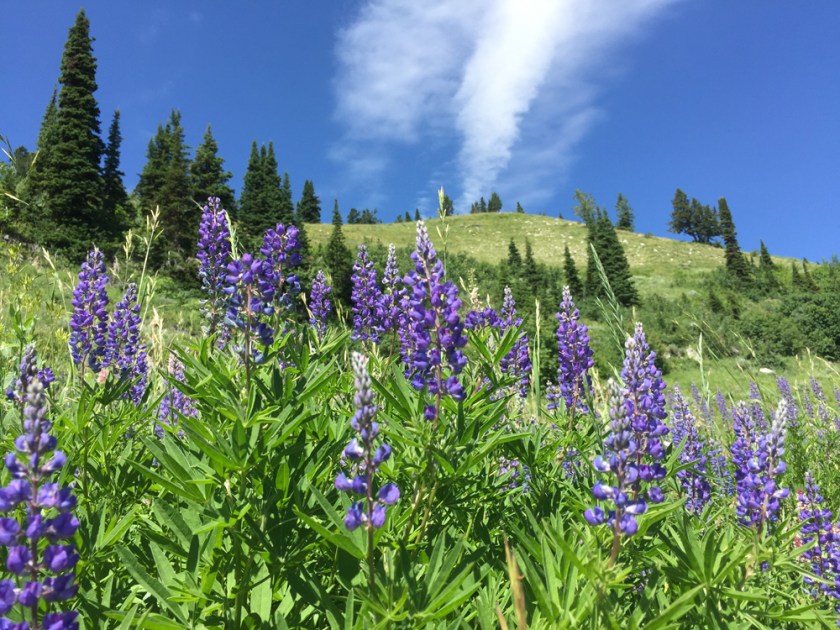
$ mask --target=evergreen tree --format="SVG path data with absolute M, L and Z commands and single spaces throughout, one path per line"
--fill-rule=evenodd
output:
M 57 101 L 57 90 L 54 89 L 47 108 L 43 117 L 36 145 L 37 154 L 28 172 L 28 184 L 27 197 L 31 201 L 40 194 L 44 192 L 44 180 L 53 176 L 52 170 L 53 162 L 51 157 L 57 140 L 58 110 Z
M 803 286 L 802 277 L 797 267 L 796 263 L 793 260 L 791 263 L 791 286 L 794 291 L 799 291 L 803 290 Z
M 718 205 L 718 212 L 722 238 L 723 238 L 725 251 L 725 263 L 727 271 L 735 278 L 741 281 L 746 281 L 750 279 L 751 275 L 751 271 L 749 266 L 740 249 L 737 239 L 735 226 L 732 216 L 725 198 L 720 198 Z
M 190 164 L 179 111 L 173 109 L 165 126 L 159 125 L 156 135 L 149 143 L 147 159 L 135 191 L 144 210 L 149 210 L 159 207 L 162 235 L 158 241 L 159 247 L 154 254 L 154 262 L 159 265 L 180 266 L 183 260 L 193 255 L 197 239 L 200 210 L 193 201 L 189 169 Z
M 408 211 L 406 211 L 404 217 L 404 222 L 409 223 L 413 222 L 412 221 L 410 214 Z
M 261 153 L 262 162 L 261 167 L 263 174 L 263 195 L 265 207 L 262 219 L 264 227 L 257 229 L 261 239 L 266 229 L 275 227 L 277 223 L 283 223 L 283 214 L 288 208 L 284 207 L 285 201 L 284 197 L 283 184 L 280 174 L 273 144 L 270 140 L 266 153 Z
M 100 169 L 103 147 L 100 137 L 100 111 L 94 95 L 97 87 L 95 75 L 97 64 L 92 52 L 92 42 L 89 32 L 89 21 L 82 9 L 69 31 L 62 58 L 55 133 L 55 143 L 51 149 L 43 183 L 54 228 L 45 236 L 48 244 L 65 249 L 75 258 L 85 255 L 97 238 L 101 224 L 102 188 Z
M 422 220 L 419 210 L 420 209 L 415 209 L 414 220 L 416 222 Z
M 522 259 L 517 247 L 513 238 L 510 238 L 508 257 L 507 261 L 510 269 L 513 273 L 518 273 L 522 265 Z
M 333 230 L 325 250 L 325 261 L 332 278 L 333 295 L 342 299 L 348 304 L 352 289 L 352 283 L 351 279 L 353 263 L 352 255 L 346 244 L 342 229 L 342 219 L 336 199 L 334 206 L 332 222 Z
M 575 189 L 574 197 L 577 203 L 573 209 L 573 213 L 581 219 L 588 226 L 596 221 L 598 208 L 592 196 L 577 189 Z
M 499 196 L 496 192 L 492 192 L 489 200 L 487 204 L 487 212 L 496 213 L 500 212 L 502 208 L 502 202 Z
M 583 297 L 583 286 L 578 273 L 574 260 L 571 255 L 567 244 L 564 247 L 564 255 L 563 270 L 565 278 L 565 283 L 568 287 L 573 297 L 580 299 Z
M 201 144 L 197 147 L 194 158 L 190 166 L 190 172 L 193 188 L 193 199 L 200 206 L 205 206 L 209 197 L 218 197 L 221 202 L 221 206 L 226 209 L 230 216 L 236 216 L 236 201 L 234 192 L 228 183 L 232 177 L 232 173 L 224 169 L 224 159 L 218 156 L 218 145 L 212 134 L 211 126 L 207 125 Z
M 294 221 L 295 209 L 289 175 L 288 172 L 284 172 L 283 180 L 280 197 L 280 205 L 279 222 L 286 224 L 292 223 Z
M 602 296 L 605 292 L 603 286 L 592 251 L 593 246 L 599 258 L 607 279 L 619 303 L 625 306 L 639 305 L 639 297 L 632 279 L 629 264 L 614 227 L 607 213 L 599 210 L 589 230 L 588 247 L 589 245 L 586 284 L 586 293 L 591 296 Z
M 517 202 L 516 207 L 516 213 L 522 214 L 525 213 L 525 212 L 520 202 Z
M 103 217 L 109 220 L 106 226 L 108 234 L 112 239 L 116 239 L 127 225 L 128 221 L 127 209 L 128 197 L 123 181 L 124 174 L 120 169 L 120 148 L 122 140 L 119 123 L 120 119 L 120 110 L 115 110 L 109 130 L 108 139 L 104 155 L 102 178 Z
M 452 216 L 456 214 L 452 200 L 449 196 L 444 194 L 442 206 L 442 210 L 446 216 Z
M 806 291 L 811 292 L 816 292 L 820 290 L 810 273 L 808 266 L 808 261 L 805 257 L 802 260 L 803 273 L 802 274 L 802 286 Z
M 239 219 L 240 237 L 247 247 L 254 248 L 259 246 L 266 230 L 275 227 L 277 223 L 281 223 L 281 211 L 284 193 L 282 189 L 272 142 L 268 146 L 262 145 L 257 151 L 257 144 L 253 141 L 248 165 L 243 181 L 243 190 L 240 198 Z
M 252 141 L 251 151 L 243 180 L 243 186 L 239 201 L 239 211 L 236 216 L 241 215 L 245 217 L 250 216 L 261 203 L 260 196 L 263 190 L 262 175 L 262 165 L 260 153 L 256 141 Z
M 673 209 L 668 230 L 678 234 L 683 233 L 691 236 L 694 242 L 709 244 L 715 238 L 721 235 L 721 231 L 717 211 L 708 205 L 704 205 L 695 198 L 689 202 L 687 195 L 677 188 L 672 204 Z
M 526 285 L 531 291 L 533 295 L 542 295 L 545 288 L 541 272 L 533 256 L 533 250 L 529 239 L 526 240 L 525 254 L 523 264 L 523 279 Z
M 763 289 L 768 292 L 778 289 L 779 285 L 775 275 L 775 265 L 763 240 L 760 240 L 759 270 L 759 279 Z
M 297 206 L 297 217 L 299 223 L 321 223 L 321 214 L 320 201 L 315 192 L 314 185 L 311 180 L 306 180 L 303 187 L 302 195 Z
M 634 231 L 634 224 L 635 218 L 633 210 L 630 206 L 628 200 L 624 197 L 622 193 L 619 193 L 616 204 L 617 218 L 616 228 L 620 230 L 630 231 Z
M 347 221 L 348 225 L 358 224 L 360 219 L 360 213 L 355 207 L 351 207 L 350 211 L 348 212 Z

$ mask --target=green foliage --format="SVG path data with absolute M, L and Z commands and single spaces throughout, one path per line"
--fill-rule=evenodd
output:
M 291 202 L 291 192 L 280 188 L 282 184 L 272 142 L 267 147 L 263 144 L 258 151 L 256 142 L 253 142 L 246 172 L 244 177 L 242 192 L 239 203 L 238 223 L 241 239 L 248 248 L 257 249 L 266 230 L 275 227 L 277 223 L 288 223 L 291 219 L 291 212 L 288 207 Z M 289 214 L 288 220 L 284 221 L 284 213 Z
M 627 231 L 634 231 L 635 215 L 633 210 L 630 206 L 628 200 L 619 192 L 616 204 L 617 219 L 616 226 L 617 229 Z
M 325 263 L 331 275 L 333 296 L 342 300 L 348 305 L 352 288 L 351 280 L 353 263 L 353 255 L 347 246 L 342 229 L 342 220 L 336 199 L 334 206 L 332 223 L 333 230 L 325 251 Z
M 573 296 L 584 296 L 583 285 L 580 279 L 574 260 L 571 255 L 567 244 L 564 248 L 563 261 L 563 271 L 565 279 L 565 284 L 569 287 L 570 291 Z
M 694 242 L 707 244 L 712 242 L 716 237 L 721 236 L 721 226 L 718 219 L 718 214 L 716 210 L 708 205 L 704 205 L 694 198 L 689 202 L 687 195 L 678 188 L 672 201 L 673 210 L 668 230 L 677 234 L 686 234 L 692 237 Z
M 599 210 L 594 218 L 588 224 L 588 243 L 591 249 L 588 256 L 586 282 L 585 288 L 587 296 L 594 297 L 605 295 L 603 285 L 598 272 L 596 260 L 592 253 L 595 252 L 617 299 L 624 306 L 639 305 L 639 297 L 632 278 L 628 261 L 611 221 L 606 213 Z
M 574 195 L 576 203 L 573 209 L 573 214 L 578 217 L 589 227 L 596 221 L 599 208 L 591 195 L 576 189 Z
M 302 195 L 297 205 L 296 212 L 296 217 L 297 223 L 320 223 L 321 219 L 321 213 L 320 200 L 315 192 L 314 185 L 311 180 L 305 180 L 303 188 Z
M 236 198 L 233 190 L 228 183 L 232 177 L 232 173 L 224 169 L 224 159 L 218 155 L 218 145 L 212 133 L 211 125 L 208 125 L 201 142 L 196 149 L 194 158 L 190 166 L 190 176 L 193 189 L 193 201 L 202 208 L 207 202 L 209 197 L 219 197 L 222 208 L 226 209 L 231 217 L 237 216 Z
M 721 198 L 718 203 L 719 222 L 725 251 L 725 265 L 728 272 L 735 279 L 740 282 L 745 283 L 752 279 L 752 275 L 751 270 L 741 250 L 737 240 L 736 230 L 732 216 L 725 198 Z

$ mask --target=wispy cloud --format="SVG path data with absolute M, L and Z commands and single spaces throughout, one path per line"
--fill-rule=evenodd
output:
M 604 78 L 618 45 L 641 32 L 648 21 L 674 0 L 428 0 L 371 0 L 362 7 L 355 21 L 339 33 L 337 46 L 336 115 L 347 133 L 341 145 L 376 146 L 380 156 L 389 143 L 410 144 L 446 136 L 456 136 L 460 204 L 468 204 L 503 180 L 516 189 L 528 185 L 532 197 L 539 198 L 550 180 L 558 181 L 573 157 L 573 150 L 597 117 L 597 86 Z M 380 158 L 376 167 L 383 170 L 388 163 Z

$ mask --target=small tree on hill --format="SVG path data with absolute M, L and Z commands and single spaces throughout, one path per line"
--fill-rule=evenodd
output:
M 314 185 L 311 180 L 305 180 L 302 195 L 297 206 L 297 218 L 299 223 L 321 223 L 321 213 L 320 200 L 315 192 Z
M 579 217 L 588 227 L 596 221 L 598 209 L 597 205 L 591 195 L 576 189 L 574 195 L 576 201 L 576 205 L 573 209 L 573 214 Z
M 569 250 L 568 245 L 564 245 L 564 256 L 563 267 L 565 282 L 573 296 L 579 299 L 583 297 L 583 286 L 574 261 Z
M 224 160 L 218 154 L 218 145 L 212 134 L 211 126 L 207 125 L 201 144 L 197 147 L 194 158 L 190 166 L 190 172 L 193 188 L 193 199 L 202 208 L 210 197 L 219 197 L 222 207 L 226 209 L 230 216 L 236 216 L 236 201 L 234 192 L 228 183 L 232 177 L 232 173 L 224 169 Z
M 293 200 L 292 189 L 288 172 L 284 172 L 283 181 L 280 191 L 280 202 L 279 223 L 288 224 L 294 222 L 295 210 L 295 206 Z
M 489 200 L 487 203 L 487 212 L 494 213 L 501 212 L 503 205 L 501 200 L 499 196 L 496 192 L 492 192 Z
M 342 219 L 336 199 L 334 206 L 332 222 L 333 230 L 325 250 L 325 261 L 332 278 L 333 295 L 349 302 L 352 289 L 352 283 L 351 279 L 353 263 L 352 255 L 346 244 L 342 229 Z
M 526 239 L 525 254 L 523 264 L 523 279 L 527 287 L 531 290 L 533 295 L 541 295 L 545 287 L 540 270 L 534 258 L 530 240 Z
M 720 227 L 725 249 L 725 261 L 727 272 L 740 281 L 748 281 L 751 277 L 751 271 L 749 265 L 744 257 L 737 240 L 736 231 L 732 216 L 725 198 L 721 198 L 718 205 L 719 209 Z
M 604 287 L 592 251 L 593 247 L 597 254 L 612 289 L 619 303 L 625 306 L 639 305 L 639 297 L 633 281 L 628 261 L 611 221 L 606 213 L 599 210 L 594 221 L 590 226 L 588 242 L 588 257 L 586 283 L 586 293 L 590 296 L 604 296 Z
M 668 230 L 674 233 L 690 235 L 694 242 L 709 244 L 715 238 L 721 235 L 717 211 L 708 205 L 704 205 L 695 198 L 690 201 L 683 191 L 677 188 L 672 204 L 673 209 Z
M 522 265 L 522 258 L 520 254 L 513 238 L 510 239 L 508 250 L 508 256 L 507 260 L 510 270 L 514 273 L 518 273 Z
M 760 288 L 767 292 L 771 292 L 779 288 L 779 285 L 775 275 L 776 266 L 771 257 L 768 249 L 763 240 L 760 240 L 760 247 L 758 277 Z
M 629 204 L 628 200 L 624 197 L 622 193 L 619 193 L 616 203 L 617 219 L 616 228 L 620 230 L 630 231 L 634 231 L 634 224 L 635 218 L 633 210 Z
M 110 219 L 110 225 L 106 226 L 106 230 L 110 239 L 116 239 L 127 225 L 129 219 L 127 212 L 128 196 L 123 181 L 124 174 L 120 169 L 120 149 L 122 140 L 119 123 L 120 119 L 120 110 L 115 110 L 109 130 L 108 139 L 105 151 L 102 175 L 102 181 L 103 217 Z
M 520 203 L 521 202 L 517 202 L 516 209 L 516 213 L 521 214 L 525 213 L 524 209 Z

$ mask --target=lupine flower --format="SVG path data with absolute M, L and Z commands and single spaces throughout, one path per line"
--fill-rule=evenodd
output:
M 696 385 L 692 384 L 691 391 L 692 389 L 692 397 L 698 407 L 703 422 L 705 422 L 707 426 L 711 426 L 713 422 L 712 414 L 707 399 L 701 395 L 701 393 Z
M 368 256 L 367 247 L 359 244 L 357 258 L 353 266 L 351 299 L 354 330 L 352 336 L 353 340 L 379 342 L 384 328 L 383 321 L 386 316 L 382 292 L 378 284 L 376 271 L 373 262 Z
M 529 492 L 529 482 L 531 477 L 529 467 L 525 464 L 521 463 L 518 459 L 509 459 L 505 457 L 500 457 L 498 473 L 500 477 L 510 477 L 505 487 L 508 490 L 514 490 L 519 489 L 524 492 Z
M 519 393 L 521 398 L 527 397 L 530 387 L 530 375 L 532 367 L 529 352 L 528 337 L 524 332 L 520 332 L 519 336 L 510 351 L 500 360 L 500 367 L 503 373 L 510 374 L 518 379 Z M 517 316 L 516 306 L 510 287 L 505 287 L 503 304 L 500 316 L 500 322 L 503 327 L 502 333 L 511 328 L 520 328 L 522 324 L 522 318 Z
M 83 370 L 88 365 L 94 372 L 99 372 L 105 352 L 108 314 L 107 313 L 108 299 L 105 287 L 109 280 L 105 271 L 104 256 L 97 248 L 89 253 L 78 275 L 79 281 L 73 292 L 73 313 L 70 320 L 71 333 L 69 341 L 73 362 Z
M 804 492 L 800 490 L 798 494 L 799 520 L 804 523 L 801 529 L 802 544 L 815 543 L 814 547 L 803 553 L 801 557 L 809 562 L 811 572 L 831 583 L 815 582 L 807 576 L 803 579 L 807 585 L 815 585 L 811 591 L 814 596 L 821 592 L 836 599 L 840 599 L 840 536 L 835 532 L 831 510 L 822 507 L 823 498 L 819 493 L 819 488 L 810 473 L 806 471 Z
M 348 510 L 345 520 L 345 527 L 351 531 L 362 525 L 368 528 L 379 528 L 385 523 L 387 506 L 395 504 L 400 497 L 400 490 L 395 484 L 390 482 L 383 485 L 374 494 L 375 476 L 381 464 L 390 458 L 392 451 L 391 447 L 383 442 L 376 446 L 376 440 L 380 429 L 379 425 L 374 419 L 377 409 L 368 368 L 368 358 L 354 351 L 351 361 L 354 376 L 355 394 L 354 401 L 356 412 L 351 421 L 351 426 L 357 434 L 344 449 L 343 458 L 351 462 L 351 473 L 349 478 L 344 472 L 339 473 L 335 481 L 335 489 L 353 494 L 360 495 L 363 499 L 353 503 Z
M 690 464 L 689 468 L 676 473 L 687 496 L 685 507 L 690 512 L 699 515 L 711 497 L 711 486 L 709 482 L 708 460 L 704 450 L 704 445 L 698 431 L 695 419 L 678 386 L 675 386 L 671 401 L 671 416 L 672 420 L 671 431 L 673 445 L 684 444 L 680 456 L 680 462 L 684 464 Z
M 588 327 L 579 321 L 579 312 L 574 303 L 568 285 L 563 290 L 563 298 L 560 305 L 560 310 L 556 315 L 558 326 L 556 333 L 558 352 L 558 383 L 567 411 L 573 415 L 576 411 L 583 415 L 589 411 L 584 401 L 586 390 L 591 384 L 589 370 L 595 365 L 589 343 Z M 548 409 L 557 409 L 557 399 L 549 399 Z
M 223 327 L 225 315 L 228 307 L 229 296 L 225 293 L 227 270 L 227 266 L 231 259 L 231 244 L 227 213 L 220 207 L 221 203 L 219 197 L 210 197 L 203 210 L 199 228 L 199 238 L 196 255 L 199 261 L 199 275 L 206 298 L 202 300 L 202 314 L 208 319 L 208 333 L 213 334 Z M 224 345 L 225 337 L 223 333 L 219 342 Z
M 15 442 L 16 451 L 6 455 L 5 465 L 12 478 L 8 486 L 0 488 L 0 512 L 13 515 L 0 518 L 0 544 L 7 547 L 6 568 L 15 578 L 0 580 L 0 628 L 47 628 L 54 630 L 78 628 L 77 612 L 50 612 L 41 618 L 42 600 L 48 608 L 51 603 L 65 601 L 76 595 L 73 570 L 79 558 L 72 543 L 66 542 L 72 539 L 80 523 L 72 513 L 76 500 L 71 487 L 63 487 L 49 479 L 64 466 L 66 459 L 63 453 L 55 450 L 57 439 L 50 435 L 51 423 L 46 419 L 47 407 L 45 387 L 37 374 L 34 345 L 26 349 L 21 365 L 21 374 L 18 381 L 25 389 L 15 388 L 14 398 L 21 403 L 23 433 Z M 27 611 L 28 620 L 14 624 L 5 616 L 17 604 Z
M 186 395 L 172 383 L 167 383 L 167 392 L 161 401 L 158 411 L 155 432 L 157 436 L 162 438 L 164 434 L 164 426 L 177 426 L 179 417 L 197 417 L 197 411 L 191 398 Z M 184 366 L 173 354 L 169 358 L 168 370 L 170 377 L 173 381 L 182 383 L 185 381 Z M 179 430 L 179 435 L 183 434 Z
M 610 502 L 613 508 L 606 511 L 598 506 L 585 510 L 584 516 L 589 525 L 598 525 L 606 523 L 613 531 L 616 539 L 621 535 L 632 536 L 638 531 L 638 524 L 635 517 L 646 512 L 647 504 L 639 492 L 640 468 L 638 464 L 639 445 L 634 436 L 625 404 L 625 395 L 621 388 L 614 380 L 610 379 L 607 384 L 609 415 L 609 434 L 605 442 L 607 456 L 598 455 L 592 464 L 597 472 L 612 474 L 614 486 L 599 480 L 591 490 L 596 500 Z
M 788 413 L 787 424 L 789 428 L 794 428 L 798 426 L 798 409 L 788 381 L 783 377 L 779 377 L 777 380 L 777 386 L 780 393 L 787 403 L 787 411 Z
M 714 488 L 719 495 L 726 496 L 731 496 L 734 492 L 734 486 L 729 461 L 722 446 L 713 436 L 709 436 L 707 456 L 709 467 L 710 477 L 714 484 Z
M 768 422 L 762 406 L 762 398 L 757 385 L 754 381 L 749 384 L 750 394 L 750 410 L 753 416 L 753 421 L 758 432 L 766 432 L 768 426 Z
M 402 309 L 400 330 L 402 357 L 406 367 L 405 374 L 415 388 L 421 390 L 425 388 L 439 399 L 447 394 L 456 400 L 463 400 L 465 393 L 457 375 L 461 373 L 467 362 L 462 350 L 467 341 L 458 311 L 462 304 L 456 286 L 450 281 L 446 281 L 442 263 L 438 260 L 424 223 L 420 220 L 417 224 L 417 248 L 411 255 L 416 267 L 402 281 L 409 288 Z M 439 405 L 427 405 L 425 411 L 426 420 L 437 422 Z M 444 367 L 448 366 L 449 377 L 444 376 Z
M 327 283 L 327 279 L 323 271 L 319 270 L 313 282 L 310 295 L 309 305 L 311 313 L 310 324 L 315 328 L 319 340 L 322 340 L 326 332 L 326 321 L 328 316 L 332 309 L 332 304 L 328 297 L 332 290 Z
M 145 393 L 147 376 L 146 345 L 140 343 L 140 306 L 137 300 L 137 285 L 130 282 L 121 301 L 117 303 L 111 320 L 108 326 L 108 335 L 102 368 L 118 369 L 118 377 L 136 381 L 126 395 L 137 405 Z
M 400 305 L 404 290 L 399 287 L 401 280 L 397 263 L 395 246 L 390 243 L 382 281 L 383 285 L 382 300 L 382 304 L 383 314 L 381 322 L 383 332 L 392 331 L 396 331 L 399 325 Z
M 769 522 L 776 519 L 780 506 L 780 501 L 789 495 L 789 489 L 778 487 L 777 478 L 787 469 L 783 458 L 787 413 L 785 400 L 781 399 L 768 434 L 756 434 L 751 445 L 746 445 L 748 428 L 735 426 L 738 438 L 732 447 L 733 461 L 736 467 L 736 481 L 737 499 L 736 512 L 743 524 L 756 530 L 758 534 L 762 533 Z M 743 423 L 743 418 L 737 419 Z
M 274 228 L 266 231 L 260 252 L 265 258 L 265 263 L 260 275 L 264 282 L 271 285 L 271 291 L 267 287 L 262 289 L 267 299 L 273 299 L 277 307 L 287 310 L 294 305 L 293 299 L 301 290 L 299 277 L 291 271 L 301 263 L 299 231 L 294 225 L 277 224 Z
M 276 283 L 275 273 L 269 264 L 263 259 L 256 259 L 249 253 L 243 253 L 240 259 L 232 261 L 227 265 L 226 286 L 225 291 L 230 297 L 226 322 L 229 326 L 245 331 L 247 343 L 254 338 L 263 346 L 271 345 L 274 338 L 274 328 L 265 320 L 275 313 L 273 303 L 275 297 Z M 261 355 L 250 349 L 259 359 Z
M 730 417 L 730 412 L 725 396 L 719 388 L 716 395 L 716 401 L 718 408 L 718 410 L 722 420 L 727 421 Z

